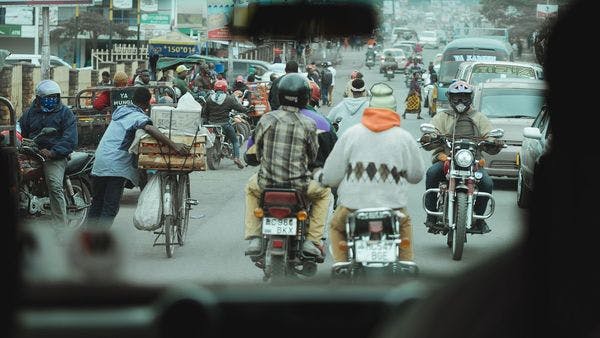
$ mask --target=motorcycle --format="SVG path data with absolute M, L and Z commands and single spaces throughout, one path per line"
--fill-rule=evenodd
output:
M 51 213 L 50 206 L 50 200 L 47 189 L 43 167 L 43 163 L 47 160 L 41 153 L 36 143 L 41 138 L 51 136 L 58 131 L 54 128 L 44 128 L 34 139 L 23 138 L 18 150 L 19 174 L 19 208 L 22 215 L 37 216 Z M 67 212 L 68 227 L 72 229 L 78 228 L 85 223 L 91 203 L 91 185 L 90 176 L 95 157 L 92 152 L 72 152 L 68 160 L 63 183 Z
M 324 257 L 305 254 L 302 250 L 303 244 L 306 239 L 307 229 L 309 225 L 309 218 L 310 206 L 308 200 L 300 191 L 282 187 L 269 187 L 263 191 L 260 202 L 260 207 L 254 210 L 254 215 L 262 220 L 262 250 L 259 254 L 250 256 L 252 262 L 264 272 L 264 281 L 280 281 L 287 277 L 314 276 L 317 271 L 317 263 L 324 263 Z
M 421 133 L 431 135 L 431 141 L 421 143 L 424 149 L 429 150 L 441 145 L 451 150 L 451 155 L 447 156 L 443 153 L 437 156 L 444 164 L 443 168 L 446 180 L 442 180 L 437 188 L 427 189 L 423 195 L 423 208 L 428 215 L 436 216 L 438 220 L 436 229 L 441 233 L 447 236 L 447 244 L 452 250 L 452 256 L 454 260 L 461 260 L 464 244 L 467 240 L 466 233 L 474 233 L 471 226 L 473 219 L 487 219 L 493 215 L 495 208 L 495 200 L 491 194 L 484 192 L 478 191 L 477 184 L 483 177 L 483 173 L 479 170 L 485 165 L 483 159 L 476 159 L 477 154 L 487 146 L 491 146 L 495 144 L 480 137 L 456 137 L 452 135 L 441 135 L 434 125 L 425 123 L 420 126 Z M 475 200 L 480 197 L 489 197 L 490 212 L 479 216 L 473 213 Z M 437 199 L 437 211 L 427 209 L 425 202 L 428 194 L 435 194 Z M 493 129 L 487 136 L 498 139 L 504 137 L 504 131 L 500 129 Z
M 373 56 L 368 56 L 366 60 L 366 63 L 365 63 L 369 70 L 371 70 L 371 69 L 375 64 L 375 60 Z
M 388 66 L 384 68 L 384 74 L 388 81 L 391 81 L 395 76 L 395 72 L 393 67 L 389 66 Z
M 356 282 L 374 278 L 388 278 L 402 275 L 409 276 L 418 274 L 418 265 L 411 261 L 399 261 L 399 248 L 409 246 L 408 239 L 400 239 L 400 225 L 406 216 L 402 212 L 387 208 L 365 208 L 356 210 L 348 215 L 346 222 L 346 231 L 347 241 L 335 244 L 340 245 L 340 249 L 347 251 L 349 261 L 334 263 L 332 270 L 332 278 L 336 280 L 345 280 Z
M 234 154 L 233 143 L 227 141 L 221 125 L 207 124 L 202 125 L 214 136 L 213 146 L 206 151 L 206 160 L 208 167 L 212 170 L 218 169 L 222 158 L 234 159 Z M 251 136 L 251 129 L 246 116 L 242 114 L 231 111 L 229 114 L 229 123 L 235 128 L 237 140 L 241 147 L 246 140 Z
M 407 68 L 405 74 L 405 84 L 407 88 L 410 88 L 410 85 L 415 72 L 418 73 L 418 83 L 421 88 L 424 84 L 424 80 L 422 78 L 422 76 L 425 71 L 425 70 L 419 68 L 413 69 L 411 69 Z

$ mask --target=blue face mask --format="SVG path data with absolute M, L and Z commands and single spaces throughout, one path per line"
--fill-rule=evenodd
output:
M 59 97 L 55 95 L 50 95 L 43 97 L 39 98 L 39 102 L 43 112 L 49 112 L 54 110 L 58 105 L 60 101 Z

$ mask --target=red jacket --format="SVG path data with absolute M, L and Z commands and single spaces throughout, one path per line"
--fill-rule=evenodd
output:
M 94 99 L 93 102 L 93 108 L 99 111 L 102 111 L 107 107 L 110 105 L 110 91 L 103 91 L 97 95 Z

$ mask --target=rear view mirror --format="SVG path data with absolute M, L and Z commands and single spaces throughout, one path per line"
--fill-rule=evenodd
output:
M 504 135 L 504 130 L 502 129 L 494 129 L 489 132 L 488 136 L 494 138 L 502 138 Z
M 526 138 L 534 139 L 539 140 L 542 138 L 541 135 L 539 128 L 533 127 L 525 127 L 523 130 L 523 136 Z
M 430 134 L 437 133 L 437 129 L 433 124 L 425 123 L 420 125 L 420 131 L 425 134 Z
M 284 39 L 291 39 L 298 40 L 315 37 L 339 37 L 353 35 L 370 36 L 377 27 L 378 20 L 377 9 L 371 0 L 348 0 L 344 1 L 336 0 L 307 1 L 301 0 L 273 0 L 268 2 L 261 0 L 249 0 L 247 1 L 237 1 L 234 6 L 229 27 L 233 39 L 244 40 L 253 40 L 257 38 Z

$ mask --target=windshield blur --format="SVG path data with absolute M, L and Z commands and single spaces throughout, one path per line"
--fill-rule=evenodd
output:
M 481 111 L 487 116 L 491 118 L 526 117 L 533 118 L 537 117 L 544 102 L 544 92 L 540 90 L 514 89 L 484 89 L 482 93 L 481 104 Z
M 373 87 L 378 84 L 393 91 L 384 103 L 402 117 L 401 127 L 415 140 L 422 135 L 420 124 L 429 122 L 443 110 L 434 108 L 444 97 L 441 90 L 438 97 L 428 65 L 436 65 L 438 82 L 447 84 L 453 80 L 462 61 L 506 60 L 509 55 L 493 50 L 453 50 L 443 54 L 446 44 L 475 27 L 494 27 L 495 19 L 505 30 L 510 21 L 497 19 L 476 1 L 394 1 L 375 1 L 379 15 L 378 27 L 371 35 L 315 36 L 295 40 L 257 36 L 238 41 L 228 36 L 225 20 L 230 15 L 210 5 L 207 14 L 195 7 L 213 2 L 178 1 L 158 5 L 159 12 L 178 13 L 178 20 L 151 16 L 143 20 L 140 39 L 142 54 L 138 64 L 123 56 L 137 48 L 114 47 L 102 38 L 77 49 L 67 45 L 66 34 L 52 47 L 86 66 L 94 68 L 94 73 L 81 73 L 76 79 L 60 69 L 52 71 L 64 94 L 62 102 L 76 113 L 80 144 L 74 151 L 95 153 L 96 162 L 107 173 L 120 164 L 118 156 L 100 159 L 99 148 L 108 119 L 115 125 L 127 122 L 131 128 L 112 135 L 111 148 L 137 157 L 131 172 L 139 170 L 147 187 L 161 193 L 148 198 L 139 182 L 124 179 L 116 183 L 119 203 L 108 208 L 114 220 L 109 228 L 117 246 L 106 264 L 92 258 L 74 229 L 68 229 L 68 235 L 56 235 L 54 218 L 57 206 L 51 203 L 45 186 L 34 179 L 21 199 L 23 227 L 39 238 L 39 245 L 27 255 L 23 273 L 28 281 L 78 280 L 89 265 L 133 284 L 159 284 L 186 281 L 208 284 L 264 284 L 262 262 L 253 260 L 246 252 L 249 242 L 247 218 L 266 211 L 248 207 L 248 187 L 261 170 L 246 157 L 259 121 L 280 104 L 270 95 L 278 89 L 268 76 L 285 74 L 287 63 L 319 86 L 310 93 L 314 106 L 306 108 L 326 122 L 314 124 L 332 131 L 338 143 L 343 137 L 332 128 L 345 128 L 344 123 L 361 124 L 360 114 L 374 101 Z M 487 220 L 493 233 L 469 235 L 462 260 L 453 260 L 451 243 L 446 234 L 428 232 L 423 201 L 426 185 L 425 173 L 431 165 L 432 152 L 420 147 L 409 155 L 424 162 L 423 180 L 410 184 L 403 175 L 369 161 L 357 170 L 360 180 L 397 180 L 406 194 L 404 206 L 412 224 L 411 244 L 421 273 L 449 279 L 522 238 L 526 212 L 515 204 L 515 182 L 494 181 L 495 214 Z M 172 149 L 144 142 L 136 128 L 151 123 L 163 130 L 192 128 L 192 133 L 177 135 L 179 140 L 204 156 L 203 165 L 189 169 L 189 188 L 174 188 L 169 195 L 155 178 L 172 167 L 155 167 L 148 163 L 166 161 Z M 482 109 L 488 117 L 525 116 L 536 117 L 543 100 L 542 92 L 525 90 L 490 90 L 482 96 Z M 152 122 L 135 123 L 115 113 L 119 102 L 133 102 L 126 90 L 114 92 L 116 75 L 124 72 L 129 87 L 147 86 L 136 73 L 136 68 L 148 71 L 151 85 L 169 85 L 171 94 L 152 89 L 148 115 Z M 315 276 L 297 278 L 302 283 L 330 283 L 334 247 L 348 249 L 348 244 L 332 239 L 330 226 L 339 202 L 337 195 L 325 209 L 326 220 L 319 238 L 324 259 L 318 263 Z M 537 63 L 533 43 L 534 34 L 541 23 L 527 7 L 517 7 L 522 28 L 512 22 L 507 42 L 519 46 L 515 60 Z M 367 66 L 366 55 L 372 50 L 378 58 L 389 51 L 394 57 L 421 55 L 424 75 L 412 83 L 403 61 L 391 74 L 376 66 Z M 90 174 L 88 186 L 75 184 L 74 192 L 64 183 L 66 198 L 74 201 L 69 210 L 69 217 L 84 218 L 98 189 L 93 189 L 99 180 Z M 444 31 L 444 40 L 434 47 L 400 45 L 403 40 L 418 41 L 417 30 L 424 37 L 441 37 L 436 31 Z M 135 15 L 118 9 L 128 39 L 136 39 Z M 165 226 L 179 210 L 184 210 L 188 231 L 184 234 Z M 119 55 L 124 60 L 97 62 L 103 53 L 81 54 L 98 42 L 107 55 Z M 76 89 L 97 86 L 112 86 L 110 93 L 99 90 L 75 103 Z M 106 1 L 96 2 L 84 11 L 107 13 L 110 9 Z M 242 98 L 217 94 L 233 92 L 233 88 L 247 88 L 251 93 Z M 471 79 L 475 84 L 502 75 L 477 73 Z M 175 193 L 182 202 L 171 209 L 162 207 Z M 156 227 L 141 227 L 139 222 L 146 217 L 156 220 Z M 374 153 L 387 149 L 387 144 L 364 145 Z M 35 96 L 30 95 L 27 104 L 19 103 L 20 115 L 27 110 Z M 193 53 L 188 54 L 172 46 L 189 45 Z M 78 163 L 71 162 L 66 175 L 75 174 Z M 282 158 L 302 147 L 274 153 Z M 176 243 L 171 253 L 166 246 L 167 237 Z M 344 116 L 339 125 L 333 118 L 337 113 Z M 303 178 L 310 180 L 315 170 L 311 169 Z M 111 74 L 101 85 L 103 71 Z M 138 157 L 146 160 L 146 168 L 136 161 Z M 372 257 L 380 258 L 386 255 L 378 250 Z M 2 48 L 25 48 L 23 43 Z M 324 132 L 319 129 L 314 139 L 322 138 Z M 56 27 L 68 26 L 61 18 Z M 98 106 L 98 97 L 105 100 L 105 105 Z M 212 153 L 214 147 L 223 147 L 219 153 Z M 57 17 L 69 16 L 60 9 Z M 259 60 L 256 64 L 235 61 Z M 196 134 L 197 125 L 207 127 Z M 277 163 L 274 170 L 287 170 Z M 286 140 L 296 137 L 291 131 Z M 259 230 L 268 223 L 260 221 Z M 216 114 L 207 110 L 220 108 Z M 191 165 L 183 160 L 177 165 Z

